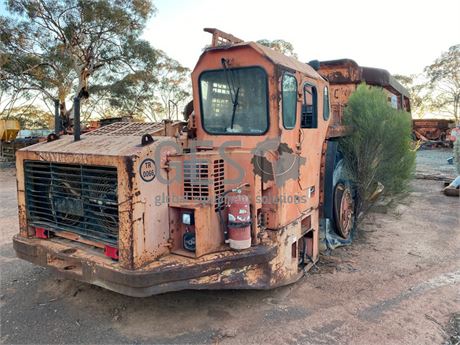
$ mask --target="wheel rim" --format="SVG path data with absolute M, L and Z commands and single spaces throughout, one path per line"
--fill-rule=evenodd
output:
M 354 202 L 351 191 L 350 187 L 340 183 L 338 183 L 335 190 L 334 201 L 335 210 L 334 214 L 335 218 L 336 228 L 339 234 L 344 238 L 348 238 L 351 231 L 353 227 L 354 217 Z

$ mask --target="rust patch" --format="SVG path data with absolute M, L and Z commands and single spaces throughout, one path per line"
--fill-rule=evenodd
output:
M 136 175 L 136 173 L 134 169 L 134 157 L 128 156 L 126 157 L 124 157 L 124 164 L 127 177 L 128 186 L 128 190 L 130 190 L 131 191 L 133 187 L 133 181 Z

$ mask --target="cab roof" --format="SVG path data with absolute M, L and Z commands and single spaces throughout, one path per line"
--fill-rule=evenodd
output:
M 256 51 L 267 59 L 275 65 L 280 66 L 293 71 L 297 71 L 304 74 L 309 77 L 315 79 L 326 80 L 309 65 L 305 63 L 301 62 L 296 59 L 292 57 L 287 56 L 275 50 L 265 46 L 256 42 L 247 42 L 235 43 L 206 48 L 200 59 L 209 51 L 222 51 L 240 48 L 247 48 L 252 49 Z

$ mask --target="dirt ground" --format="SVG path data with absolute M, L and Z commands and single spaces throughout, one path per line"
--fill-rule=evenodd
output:
M 295 344 L 445 344 L 455 331 L 453 315 L 460 312 L 460 245 L 459 200 L 441 195 L 442 181 L 414 180 L 408 197 L 399 202 L 394 208 L 369 214 L 361 224 L 358 236 L 352 246 L 337 249 L 328 256 L 322 256 L 317 267 L 296 284 L 270 291 L 188 291 L 169 293 L 142 299 L 131 298 L 75 281 L 57 279 L 51 272 L 15 258 L 10 239 L 17 230 L 14 169 L 2 169 L 0 173 L 0 204 L 1 342 L 6 344 L 69 343 L 144 343 Z M 429 162 L 419 157 L 418 164 L 429 170 L 437 171 L 436 163 L 429 168 Z
M 454 178 L 456 174 L 455 166 L 452 164 L 448 164 L 447 159 L 453 156 L 453 149 L 425 149 L 417 151 L 417 168 L 416 175 L 419 177 L 432 176 L 440 178 Z

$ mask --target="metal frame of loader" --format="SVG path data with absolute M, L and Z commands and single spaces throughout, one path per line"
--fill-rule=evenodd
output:
M 163 292 L 187 289 L 268 289 L 296 282 L 319 259 L 319 218 L 333 218 L 334 193 L 331 183 L 337 156 L 337 138 L 350 131 L 339 124 L 333 111 L 329 118 L 329 99 L 325 98 L 334 85 L 310 66 L 256 43 L 246 42 L 215 29 L 205 29 L 213 35 L 213 43 L 201 56 L 192 74 L 194 102 L 185 131 L 183 123 L 167 121 L 157 124 L 112 124 L 82 135 L 81 140 L 75 141 L 68 135 L 20 150 L 17 154 L 17 171 L 20 233 L 12 240 L 18 257 L 42 266 L 50 267 L 63 276 L 97 285 L 131 296 L 147 296 Z M 116 168 L 119 232 L 117 247 L 87 236 L 47 224 L 30 223 L 31 212 L 24 167 L 29 161 L 36 161 L 85 166 L 107 166 Z M 262 135 L 213 135 L 204 131 L 200 93 L 200 77 L 205 71 L 223 69 L 231 69 L 254 66 L 264 69 L 267 75 L 268 130 Z M 234 252 L 225 243 L 220 227 L 218 207 L 212 202 L 204 202 L 201 195 L 220 197 L 222 190 L 218 182 L 205 189 L 197 189 L 185 200 L 177 198 L 186 194 L 184 183 L 175 181 L 178 166 L 184 167 L 195 156 L 212 164 L 219 159 L 220 149 L 230 139 L 238 139 L 238 143 L 226 147 L 225 154 L 241 166 L 245 173 L 242 181 L 225 183 L 225 190 L 244 190 L 251 201 L 251 248 Z M 254 151 L 262 141 L 278 140 L 294 156 L 306 159 L 304 164 L 296 163 L 298 176 L 286 180 L 281 186 L 264 171 L 254 171 Z M 45 196 L 49 195 L 53 217 L 61 217 L 65 210 L 73 209 L 71 214 L 85 220 L 84 208 L 79 207 L 86 202 L 96 205 L 108 201 L 78 193 L 78 189 L 88 188 L 85 181 L 62 184 L 56 190 L 46 184 Z M 310 101 L 305 92 L 297 94 L 295 106 L 296 122 L 292 129 L 284 129 L 282 121 L 281 79 L 287 74 L 294 76 L 301 91 L 308 85 L 316 87 L 316 121 L 300 121 L 312 114 Z M 181 221 L 183 212 L 194 214 L 195 252 L 186 252 L 181 240 L 185 232 L 191 230 Z M 230 181 L 239 173 L 231 164 L 225 164 L 222 172 L 208 168 L 203 173 L 205 178 L 214 181 L 221 172 Z M 159 160 L 153 160 L 153 151 L 163 143 L 186 149 L 184 153 L 163 152 Z M 294 196 L 295 205 L 274 202 L 264 203 L 264 199 L 275 200 L 284 194 Z M 167 204 L 155 205 L 152 198 L 165 192 L 169 199 Z M 168 187 L 158 183 L 161 173 L 173 182 Z M 156 165 L 156 174 L 146 173 L 144 164 Z M 204 144 L 195 146 L 197 152 L 188 151 L 198 138 Z M 63 189 L 67 192 L 64 199 L 56 197 Z M 274 154 L 271 162 L 276 165 L 280 157 Z M 269 152 L 280 152 L 280 146 Z M 307 122 L 311 127 L 300 127 Z

